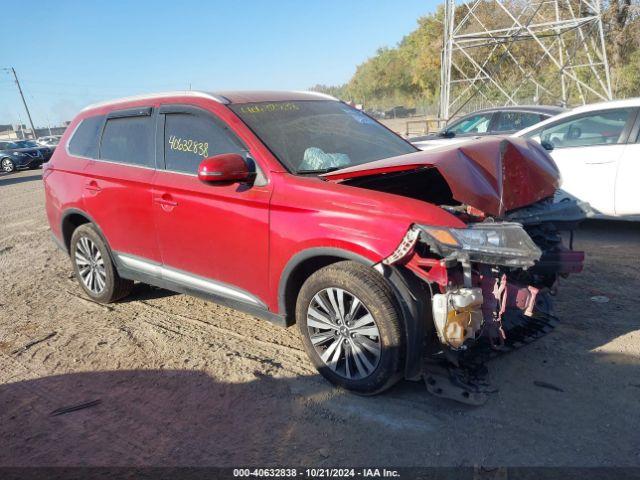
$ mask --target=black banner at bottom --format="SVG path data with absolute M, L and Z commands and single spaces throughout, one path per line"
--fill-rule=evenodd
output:
M 132 480 L 179 480 L 234 479 L 278 479 L 293 478 L 308 479 L 329 478 L 350 479 L 354 478 L 375 479 L 470 480 L 592 480 L 640 480 L 640 467 L 600 467 L 588 468 L 566 467 L 378 467 L 242 467 L 235 468 L 193 467 L 0 467 L 0 480 L 79 480 L 92 479 L 117 480 L 121 479 Z

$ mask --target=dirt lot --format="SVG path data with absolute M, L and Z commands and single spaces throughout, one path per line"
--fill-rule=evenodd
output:
M 554 332 L 521 350 L 493 361 L 489 366 L 499 390 L 483 407 L 469 407 L 429 396 L 421 384 L 405 382 L 379 397 L 361 398 L 333 389 L 315 373 L 301 348 L 295 327 L 285 330 L 240 313 L 197 299 L 138 284 L 131 298 L 106 308 L 86 300 L 72 276 L 70 262 L 51 242 L 45 216 L 40 171 L 0 175 L 0 465 L 263 465 L 391 465 L 395 466 L 482 465 L 640 466 L 640 322 L 638 292 L 640 285 L 640 225 L 592 221 L 577 234 L 575 245 L 589 252 L 585 272 L 565 280 L 556 304 L 562 323 Z M 57 408 L 100 399 L 94 407 L 52 417 Z M 562 392 L 534 386 L 535 380 L 556 384 Z M 54 336 L 25 350 L 19 348 L 55 332 Z M 593 296 L 607 296 L 609 303 L 591 301 Z

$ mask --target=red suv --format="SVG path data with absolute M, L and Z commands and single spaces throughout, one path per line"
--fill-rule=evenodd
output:
M 487 389 L 481 379 L 483 359 L 536 338 L 553 326 L 550 297 L 559 275 L 580 271 L 584 254 L 563 247 L 558 230 L 577 222 L 581 213 L 576 204 L 553 204 L 552 197 L 559 184 L 556 165 L 537 143 L 521 139 L 491 138 L 458 147 L 422 152 L 360 111 L 326 95 L 304 92 L 183 92 L 130 98 L 89 106 L 74 119 L 44 171 L 47 213 L 54 239 L 70 256 L 78 281 L 89 297 L 98 302 L 113 302 L 129 294 L 134 280 L 206 298 L 286 326 L 297 322 L 306 351 L 320 372 L 335 384 L 363 394 L 379 393 L 400 378 L 424 378 L 431 393 L 471 402 L 483 401 Z

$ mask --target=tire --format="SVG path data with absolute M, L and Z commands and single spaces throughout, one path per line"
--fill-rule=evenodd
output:
M 305 350 L 320 374 L 332 383 L 347 390 L 364 395 L 373 395 L 388 389 L 401 378 L 401 367 L 405 348 L 399 311 L 395 298 L 390 288 L 381 275 L 370 267 L 351 261 L 343 261 L 325 267 L 315 272 L 305 281 L 298 295 L 296 306 L 296 319 Z
M 10 173 L 15 171 L 15 164 L 10 158 L 6 157 L 0 160 L 0 166 L 2 170 L 6 173 Z
M 87 295 L 93 300 L 100 303 L 112 303 L 124 297 L 130 293 L 133 286 L 133 281 L 124 279 L 119 276 L 111 258 L 108 247 L 95 226 L 91 222 L 80 226 L 73 232 L 70 244 L 70 256 L 76 278 Z

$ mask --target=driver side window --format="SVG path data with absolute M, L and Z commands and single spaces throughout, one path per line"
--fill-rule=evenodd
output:
M 539 137 L 541 142 L 549 142 L 556 148 L 563 148 L 602 145 L 619 143 L 631 111 L 630 109 L 617 109 L 591 113 L 556 124 L 545 129 L 533 132 L 530 136 Z
M 454 124 L 446 129 L 448 132 L 452 132 L 458 135 L 487 133 L 492 116 L 491 112 L 486 114 L 480 114 L 472 116 L 462 120 L 459 122 Z
M 196 174 L 199 166 L 203 159 L 209 157 L 224 153 L 244 153 L 244 148 L 231 132 L 211 119 L 201 116 L 188 113 L 167 113 L 165 117 L 165 128 L 164 153 L 167 170 L 181 173 Z

